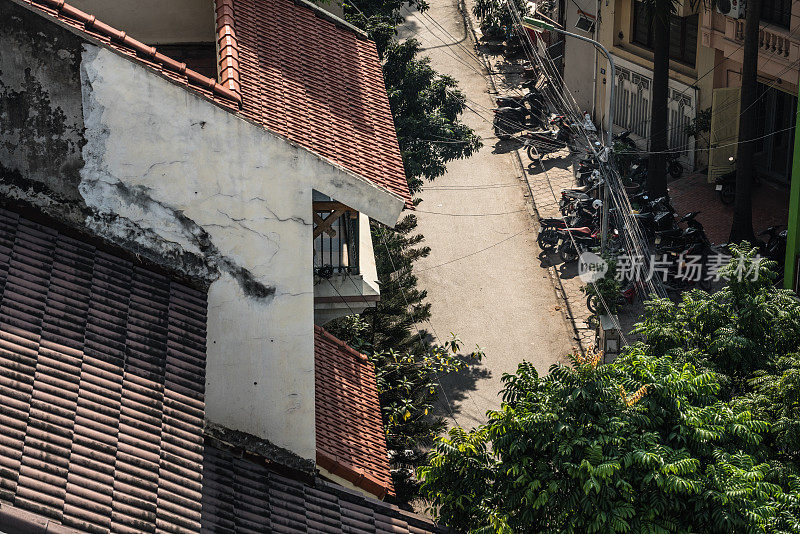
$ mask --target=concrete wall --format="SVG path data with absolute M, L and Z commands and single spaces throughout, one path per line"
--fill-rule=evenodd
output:
M 594 79 L 593 74 L 595 67 L 595 47 L 591 44 L 568 36 L 565 43 L 564 80 L 567 87 L 575 99 L 581 110 L 592 113 L 594 106 Z M 586 32 L 575 27 L 579 18 L 578 9 L 594 16 L 599 8 L 599 2 L 595 0 L 575 0 L 576 3 L 568 2 L 565 9 L 566 30 L 589 38 L 596 39 L 594 33 Z
M 83 227 L 176 273 L 209 285 L 206 415 L 210 421 L 264 438 L 309 460 L 315 459 L 313 339 L 312 195 L 313 189 L 391 225 L 395 223 L 403 201 L 365 180 L 221 108 L 114 51 L 79 40 L 69 31 L 7 0 L 0 0 L 0 8 L 11 16 L 0 18 L 0 122 L 4 125 L 0 132 L 0 194 L 30 205 L 70 225 Z
M 597 40 L 603 44 L 615 56 L 652 72 L 654 53 L 631 42 L 633 27 L 633 0 L 609 0 L 600 2 L 600 20 Z M 699 111 L 710 106 L 711 100 L 711 87 L 712 73 L 704 77 L 714 64 L 714 51 L 702 45 L 701 33 L 698 29 L 697 55 L 694 67 L 670 60 L 669 79 L 685 86 L 694 86 L 698 87 L 696 110 Z M 608 85 L 611 81 L 608 63 L 601 55 L 598 59 L 597 74 L 598 83 L 595 98 L 595 121 L 605 120 L 609 102 Z M 698 12 L 700 4 L 688 0 L 676 2 L 678 13 L 685 15 Z M 694 166 L 706 165 L 707 157 L 704 151 L 694 153 Z M 697 146 L 705 148 L 705 141 L 701 138 Z M 703 22 L 700 14 L 699 25 Z

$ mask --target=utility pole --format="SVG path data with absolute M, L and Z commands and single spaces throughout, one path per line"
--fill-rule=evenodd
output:
M 789 211 L 787 226 L 787 239 L 784 272 L 784 288 L 794 289 L 794 282 L 797 275 L 796 270 L 798 252 L 800 248 L 800 91 L 797 98 L 798 106 L 795 119 L 796 123 L 794 134 L 794 150 L 791 177 Z
M 614 100 L 614 85 L 616 78 L 615 64 L 608 50 L 599 42 L 581 35 L 575 34 L 556 27 L 541 20 L 530 17 L 523 17 L 523 23 L 535 29 L 551 31 L 576 38 L 592 44 L 605 55 L 609 64 L 610 76 L 611 82 L 608 84 L 610 101 L 606 132 L 607 137 L 606 144 L 606 149 L 609 156 L 613 146 L 613 121 L 615 101 Z M 608 203 L 610 186 L 607 180 L 604 180 L 604 187 L 602 207 L 601 226 L 601 254 L 605 251 L 607 242 L 609 210 Z

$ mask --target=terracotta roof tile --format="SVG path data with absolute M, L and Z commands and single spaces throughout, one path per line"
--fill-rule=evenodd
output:
M 288 533 L 302 532 L 368 534 L 379 532 L 402 534 L 444 533 L 448 531 L 416 515 L 317 478 L 294 478 L 270 468 L 261 458 L 217 444 L 207 443 L 205 448 L 202 529 L 202 533 L 261 533 L 265 532 Z
M 21 0 L 41 12 L 131 57 L 183 85 L 235 111 L 240 108 L 243 115 L 392 192 L 404 200 L 408 209 L 413 209 L 379 60 L 374 43 L 310 5 L 294 0 L 215 0 L 220 84 L 151 47 L 102 22 L 62 0 Z
M 303 3 L 292 0 L 217 0 L 218 16 L 218 36 L 234 34 L 233 46 L 220 48 L 220 63 L 237 65 L 230 73 L 238 72 L 242 96 L 242 113 L 252 119 L 400 196 L 411 207 L 410 196 L 380 64 L 374 43 Z M 232 57 L 238 45 L 238 57 Z
M 18 509 L 44 516 L 64 525 L 86 532 L 154 532 L 157 527 L 170 532 L 196 532 L 199 528 L 202 473 L 206 302 L 205 295 L 131 262 L 5 210 L 0 210 L 0 500 Z
M 187 68 L 185 64 L 177 61 L 161 53 L 156 49 L 128 36 L 124 31 L 116 29 L 98 20 L 95 16 L 82 11 L 62 0 L 21 0 L 42 12 L 84 33 L 156 70 L 182 84 L 225 106 L 237 108 L 241 101 L 241 97 L 234 82 L 229 77 L 223 78 L 225 85 Z M 218 19 L 224 28 L 227 19 L 223 17 Z
M 419 533 L 444 531 L 422 518 L 309 475 L 277 467 L 255 453 L 243 451 L 203 435 L 206 319 L 206 295 L 140 265 L 12 212 L 0 208 L 0 529 L 38 534 L 174 532 L 178 533 L 318 532 L 364 534 L 376 532 Z M 380 495 L 391 491 L 373 368 L 364 357 L 318 327 L 316 351 L 318 441 L 326 468 Z
M 385 436 L 381 419 L 374 367 L 365 356 L 352 349 L 319 326 L 315 326 L 315 369 L 317 461 L 318 465 L 330 472 L 381 498 L 388 494 L 393 494 Z

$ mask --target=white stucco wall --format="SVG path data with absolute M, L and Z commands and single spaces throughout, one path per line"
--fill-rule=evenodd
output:
M 319 157 L 216 106 L 110 50 L 86 44 L 81 67 L 83 109 L 87 143 L 83 148 L 80 192 L 88 206 L 102 213 L 119 215 L 103 225 L 87 220 L 101 236 L 120 241 L 142 240 L 142 246 L 152 246 L 153 240 L 209 258 L 223 273 L 209 289 L 206 416 L 210 421 L 262 437 L 307 459 L 315 459 L 313 341 L 312 189 L 393 226 L 402 208 L 402 200 Z M 146 232 L 132 237 L 121 220 L 138 224 Z
M 595 49 L 593 45 L 575 38 L 567 36 L 565 44 L 564 79 L 566 85 L 572 94 L 581 110 L 592 113 L 594 97 L 594 81 L 593 76 L 595 61 Z M 574 27 L 579 19 L 578 9 L 594 16 L 598 5 L 596 0 L 571 0 L 565 4 L 566 30 L 588 38 L 597 39 L 593 34 Z

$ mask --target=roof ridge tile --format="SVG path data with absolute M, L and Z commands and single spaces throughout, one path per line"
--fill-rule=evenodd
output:
M 97 19 L 95 15 L 88 14 L 63 0 L 22 0 L 30 5 L 37 8 L 44 13 L 53 16 L 46 8 L 54 9 L 56 13 L 54 18 L 58 19 L 63 16 L 83 24 L 86 28 L 111 39 L 139 54 L 148 57 L 165 69 L 186 76 L 189 83 L 198 85 L 225 99 L 232 101 L 241 107 L 242 99 L 239 88 L 233 89 L 233 85 L 224 86 L 215 80 L 186 67 L 185 63 L 179 62 L 157 51 L 156 47 L 151 47 L 127 35 L 126 31 L 118 30 Z M 229 2 L 232 0 L 219 0 L 225 2 Z

